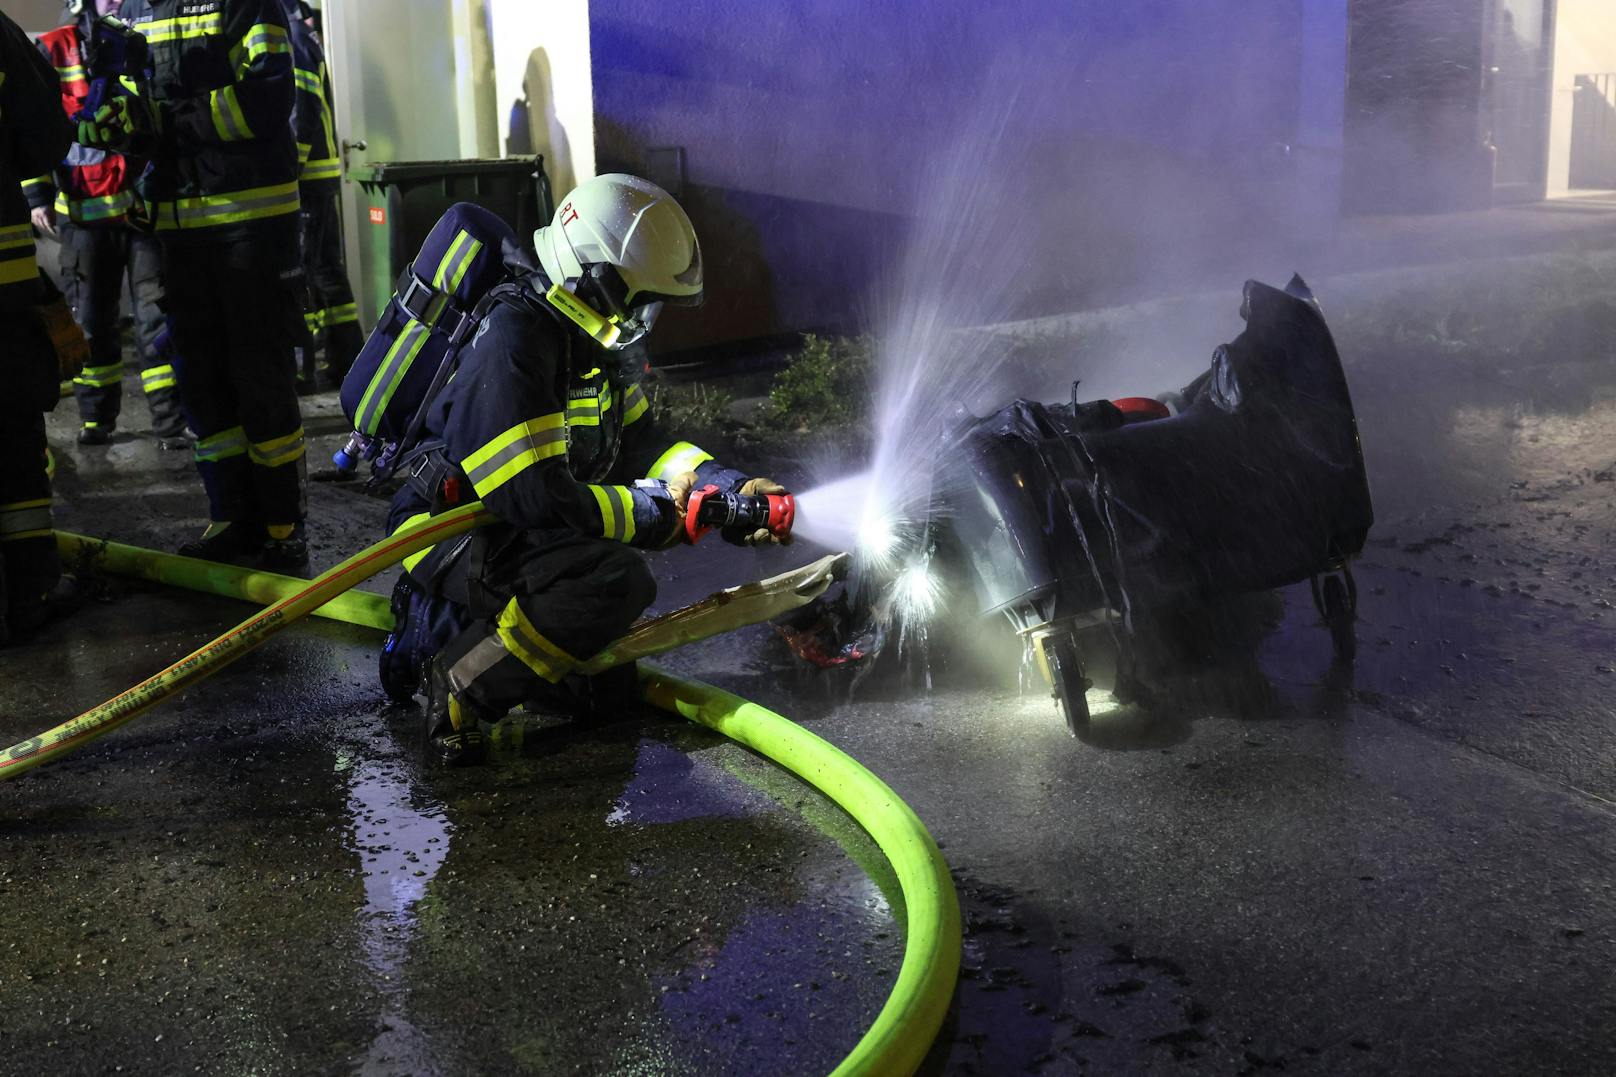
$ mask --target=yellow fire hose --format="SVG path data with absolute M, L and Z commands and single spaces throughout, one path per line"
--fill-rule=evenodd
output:
M 64 564 L 81 573 L 92 571 L 130 577 L 210 594 L 270 605 L 307 585 L 307 581 L 232 565 L 143 549 L 57 530 L 57 546 Z M 388 632 L 393 624 L 388 597 L 354 589 L 339 594 L 311 611 L 311 615 Z
M 648 703 L 713 729 L 792 772 L 836 802 L 871 835 L 891 863 L 903 891 L 907 914 L 905 955 L 894 987 L 876 1020 L 835 1071 L 834 1076 L 912 1074 L 928 1052 L 949 1006 L 958 972 L 961 936 L 957 898 L 946 863 L 922 821 L 889 787 L 850 756 L 778 714 L 719 689 L 641 665 L 642 692 Z M 492 520 L 477 502 L 426 520 L 370 547 L 309 582 L 242 570 L 216 571 L 221 567 L 69 535 L 63 550 L 92 552 L 101 568 L 259 600 L 275 597 L 273 604 L 151 678 L 71 720 L 0 753 L 0 782 L 57 759 L 127 722 L 170 695 L 210 675 L 311 612 L 371 627 L 390 627 L 385 599 L 372 595 L 346 595 L 351 588 L 413 553 Z
M 478 502 L 432 518 L 376 544 L 299 587 L 286 596 L 159 673 L 81 715 L 0 753 L 0 781 L 8 780 L 58 758 L 125 723 L 168 696 L 218 671 L 279 631 L 406 556 L 494 519 Z
M 908 912 L 905 954 L 894 989 L 872 1025 L 833 1075 L 912 1074 L 920 1065 L 946 1015 L 960 965 L 961 927 L 957 896 L 945 861 L 922 821 L 883 781 L 835 746 L 772 711 L 717 688 L 652 667 L 641 667 L 643 697 L 651 704 L 712 729 L 788 769 L 838 804 L 869 833 L 894 867 Z

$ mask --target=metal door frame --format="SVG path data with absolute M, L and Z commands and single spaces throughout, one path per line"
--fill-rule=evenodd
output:
M 1542 33 L 1543 62 L 1537 95 L 1541 102 L 1542 121 L 1536 151 L 1533 177 L 1527 180 L 1501 183 L 1495 179 L 1492 186 L 1493 205 L 1541 201 L 1547 199 L 1550 143 L 1551 138 L 1555 43 L 1558 9 L 1558 0 L 1543 0 Z M 1482 136 L 1490 138 L 1494 125 L 1494 76 L 1496 69 L 1497 30 L 1504 0 L 1486 0 L 1484 8 L 1485 27 L 1484 40 L 1484 69 L 1481 84 L 1482 101 L 1478 116 Z

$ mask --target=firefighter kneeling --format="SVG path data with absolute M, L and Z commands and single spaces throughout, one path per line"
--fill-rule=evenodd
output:
M 702 299 L 702 269 L 697 239 L 685 213 L 663 190 L 634 176 L 605 175 L 584 183 L 565 199 L 551 224 L 533 234 L 537 264 L 486 307 L 448 382 L 428 403 L 423 441 L 402 462 L 411 479 L 394 499 L 389 527 L 395 530 L 459 503 L 479 499 L 503 521 L 436 548 L 414 562 L 394 593 L 395 628 L 382 657 L 382 683 L 396 700 L 424 687 L 429 754 L 449 765 L 478 762 L 486 751 L 479 720 L 493 721 L 523 702 L 573 708 L 604 685 L 580 686 L 572 671 L 628 629 L 655 597 L 656 582 L 637 549 L 665 548 L 692 538 L 683 516 L 693 489 L 752 495 L 785 493 L 777 484 L 725 468 L 697 446 L 670 436 L 658 424 L 639 383 L 643 365 L 621 351 L 648 333 L 664 304 L 695 305 Z M 788 530 L 728 527 L 723 536 L 738 545 L 789 541 Z M 435 265 L 440 288 L 465 275 L 453 263 L 477 245 L 458 239 Z

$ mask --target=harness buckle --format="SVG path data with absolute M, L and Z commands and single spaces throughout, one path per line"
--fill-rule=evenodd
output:
M 452 347 L 461 345 L 471 334 L 477 323 L 477 319 L 474 312 L 466 312 L 450 301 L 447 305 L 447 310 L 456 315 L 457 320 L 453 328 L 449 331 L 448 338 L 449 342 Z
M 440 448 L 434 447 L 422 452 L 408 462 L 405 481 L 429 502 L 432 512 L 437 513 L 461 503 L 463 493 L 459 474 Z
M 440 295 L 438 291 L 415 274 L 412 266 L 404 272 L 409 281 L 397 297 L 401 306 L 414 320 L 423 324 L 431 325 L 430 316 L 434 304 Z

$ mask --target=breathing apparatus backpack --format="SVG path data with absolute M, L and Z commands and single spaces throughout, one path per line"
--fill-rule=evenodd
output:
M 350 474 L 362 459 L 372 461 L 372 484 L 387 480 L 421 435 L 431 402 L 452 375 L 459 353 L 498 298 L 496 290 L 503 282 L 516 286 L 505 257 L 518 246 L 514 230 L 495 213 L 471 203 L 458 203 L 450 207 L 432 228 L 414 260 L 400 275 L 395 292 L 344 379 L 339 400 L 354 429 L 345 446 L 332 457 L 337 470 Z
M 563 285 L 548 281 L 514 231 L 500 216 L 481 206 L 465 202 L 453 204 L 430 230 L 414 260 L 401 273 L 396 289 L 340 387 L 340 403 L 354 429 L 343 448 L 332 456 L 339 473 L 352 473 L 362 459 L 372 461 L 371 486 L 387 481 L 420 444 L 430 406 L 454 373 L 460 353 L 497 302 L 505 297 L 526 294 L 540 298 L 539 306 L 569 330 L 578 329 L 608 348 L 618 332 L 616 321 L 601 314 Z

